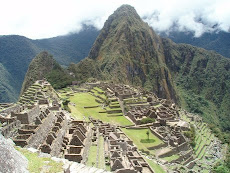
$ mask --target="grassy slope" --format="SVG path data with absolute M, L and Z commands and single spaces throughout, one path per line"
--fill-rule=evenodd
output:
M 173 160 L 175 160 L 179 158 L 179 155 L 175 154 L 177 155 L 173 155 L 168 157 L 164 157 L 163 160 L 165 160 L 169 162 Z
M 104 152 L 104 146 L 103 148 L 104 143 L 104 139 L 103 136 L 100 136 L 99 139 L 100 140 L 99 143 L 100 147 L 99 145 L 100 149 L 99 147 L 99 152 L 98 156 L 99 154 L 98 163 L 99 161 L 98 166 L 100 169 L 104 169 L 105 165 L 105 160 L 103 152 Z
M 70 106 L 72 112 L 75 117 L 79 117 L 77 116 L 80 115 L 79 118 L 82 118 L 84 114 L 84 116 L 88 117 L 90 116 L 96 119 L 99 119 L 103 121 L 104 122 L 108 122 L 119 125 L 132 125 L 132 124 L 129 120 L 122 116 L 116 117 L 108 117 L 106 113 L 98 113 L 101 111 L 106 111 L 100 107 L 94 108 L 90 108 L 86 109 L 83 107 L 88 106 L 95 106 L 99 105 L 95 100 L 96 98 L 88 93 L 77 93 L 73 95 L 75 96 L 71 96 L 69 101 L 76 104 L 76 109 L 73 108 L 73 106 Z

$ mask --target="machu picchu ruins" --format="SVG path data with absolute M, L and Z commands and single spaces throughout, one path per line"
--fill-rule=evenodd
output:
M 203 122 L 201 117 L 187 112 L 176 106 L 176 104 L 169 100 L 158 98 L 155 94 L 126 85 L 103 82 L 87 83 L 81 84 L 75 83 L 67 88 L 62 89 L 55 91 L 51 85 L 45 79 L 37 81 L 24 92 L 17 103 L 13 104 L 1 104 L 0 120 L 1 124 L 0 132 L 6 138 L 11 138 L 16 145 L 25 148 L 32 148 L 41 153 L 46 153 L 53 157 L 60 158 L 98 168 L 103 172 L 109 171 L 119 173 L 156 173 L 159 168 L 163 172 L 185 172 L 191 171 L 198 172 L 205 170 L 210 171 L 215 161 L 222 158 L 224 146 L 211 132 L 206 123 Z M 195 128 L 195 138 L 192 139 L 186 134 Z M 63 103 L 67 100 L 67 109 Z M 195 146 L 190 145 L 195 141 Z M 79 103 L 85 99 L 85 103 Z M 81 95 L 78 101 L 76 98 Z

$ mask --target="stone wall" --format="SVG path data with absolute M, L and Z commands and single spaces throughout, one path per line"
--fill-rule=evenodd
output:
M 19 128 L 21 124 L 22 123 L 18 120 L 16 120 L 8 124 L 0 129 L 0 133 L 5 137 L 10 137 L 11 136 L 11 132 L 15 129 Z
M 24 110 L 24 112 L 20 113 L 11 112 L 11 116 L 13 117 L 17 117 L 18 120 L 21 121 L 22 124 L 29 124 L 33 122 L 36 118 L 37 117 L 38 117 L 40 112 L 39 105 L 35 105 L 32 109 Z
M 0 112 L 0 113 L 4 113 L 9 114 L 12 112 L 20 112 L 20 109 L 21 107 L 18 103 L 17 105 L 10 107 L 7 108 L 1 111 Z
M 167 157 L 177 154 L 179 152 L 175 149 L 172 149 L 172 150 L 159 156 L 160 158 Z
M 183 143 L 175 148 L 177 148 L 177 151 L 181 152 L 179 151 L 185 151 L 189 150 L 189 144 L 186 142 Z
M 52 149 L 50 154 L 53 156 L 58 156 L 60 153 L 62 146 L 63 142 L 63 138 L 64 138 L 68 127 L 68 123 L 66 119 L 65 118 L 62 122 L 62 128 L 60 129 L 59 130 L 57 134 L 56 133 L 56 137 L 55 139 L 52 143 L 51 148 Z
M 35 134 L 33 135 L 32 136 L 29 142 L 28 147 L 38 148 L 40 144 L 42 144 L 46 137 L 47 137 L 48 133 L 54 125 L 54 121 L 55 122 L 57 118 L 51 111 L 48 116 L 42 120 L 42 124 L 37 128 L 39 128 Z
M 150 126 L 150 131 L 156 136 L 160 139 L 163 140 L 164 140 L 164 137 L 162 136 L 158 133 L 152 128 Z
M 166 143 L 162 143 L 164 144 L 159 144 L 159 145 L 152 147 L 147 148 L 150 150 L 155 150 L 166 147 L 169 145 Z

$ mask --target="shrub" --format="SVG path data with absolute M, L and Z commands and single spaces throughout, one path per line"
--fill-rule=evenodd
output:
M 154 118 L 146 117 L 148 118 L 144 118 L 140 121 L 142 125 L 143 124 L 151 123 L 155 122 L 155 119 Z

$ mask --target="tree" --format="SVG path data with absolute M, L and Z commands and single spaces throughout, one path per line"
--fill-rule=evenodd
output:
M 146 133 L 147 137 L 148 141 L 149 139 L 149 129 Z

